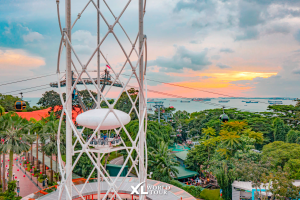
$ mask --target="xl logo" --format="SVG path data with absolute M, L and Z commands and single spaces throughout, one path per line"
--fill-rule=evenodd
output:
M 142 186 L 141 185 L 145 183 L 145 181 L 143 182 L 138 184 L 136 187 L 132 186 L 131 185 L 132 190 L 131 194 L 139 194 L 138 190 L 141 186 L 141 194 L 147 194 L 149 193 L 144 191 L 144 187 Z

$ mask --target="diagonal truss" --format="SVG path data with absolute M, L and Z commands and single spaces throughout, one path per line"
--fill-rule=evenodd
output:
M 128 0 L 120 14 L 117 17 L 112 11 L 106 0 L 102 0 L 115 20 L 113 24 L 109 24 L 106 18 L 97 5 L 93 0 L 88 0 L 82 11 L 77 16 L 71 27 L 70 33 L 67 27 L 62 29 L 59 8 L 59 0 L 56 0 L 57 4 L 58 18 L 61 35 L 61 39 L 58 52 L 57 73 L 58 83 L 62 77 L 69 75 L 60 72 L 60 62 L 62 53 L 64 48 L 68 48 L 79 64 L 79 66 L 75 65 L 72 59 L 70 64 L 73 68 L 77 76 L 74 82 L 70 87 L 66 87 L 66 96 L 64 101 L 62 87 L 58 84 L 58 87 L 62 104 L 62 111 L 59 124 L 57 146 L 58 144 L 58 150 L 59 168 L 62 179 L 60 184 L 59 199 L 63 199 L 63 193 L 65 193 L 67 199 L 72 199 L 72 194 L 75 192 L 80 198 L 84 199 L 82 193 L 87 185 L 94 171 L 100 174 L 101 180 L 98 178 L 98 185 L 101 186 L 101 181 L 105 181 L 109 187 L 102 199 L 106 199 L 109 194 L 120 200 L 122 199 L 118 192 L 125 179 L 122 179 L 121 185 L 116 184 L 129 160 L 132 164 L 126 175 L 126 178 L 133 169 L 141 182 L 146 181 L 147 173 L 147 150 L 145 137 L 147 121 L 144 121 L 147 117 L 146 101 L 147 97 L 146 69 L 144 67 L 144 57 L 147 58 L 146 52 L 146 38 L 143 34 L 141 27 L 133 43 L 124 28 L 120 22 L 120 19 L 128 7 L 132 2 L 132 0 Z M 112 178 L 99 160 L 101 160 L 109 153 L 117 150 L 112 149 L 107 152 L 102 152 L 101 149 L 96 150 L 90 145 L 92 140 L 96 136 L 109 113 L 114 115 L 121 125 L 121 127 L 113 130 L 118 136 L 123 129 L 131 144 L 128 147 L 121 137 L 121 148 L 126 151 L 127 156 L 121 169 L 116 177 Z M 85 64 L 81 61 L 80 57 L 76 52 L 69 37 L 71 31 L 86 9 L 87 7 L 93 5 L 98 13 L 105 23 L 108 28 L 108 30 L 91 55 Z M 105 102 L 109 110 L 86 142 L 82 136 L 85 128 L 79 131 L 72 120 L 72 113 L 69 112 L 68 107 L 72 97 L 72 92 L 76 87 L 80 80 L 88 92 L 92 100 L 98 105 Z M 99 51 L 106 63 L 110 66 L 114 76 L 112 83 L 107 90 L 102 92 L 98 85 L 87 70 L 97 51 Z M 139 130 L 137 130 L 137 136 L 133 139 L 114 109 L 115 106 L 124 91 L 128 97 L 132 106 L 128 114 L 136 112 L 139 122 Z M 113 67 L 105 56 L 100 47 L 107 38 L 109 34 L 112 34 L 126 58 L 121 68 L 119 73 L 116 73 Z M 72 146 L 71 153 L 74 161 L 68 168 L 62 159 L 60 148 L 61 143 L 60 137 L 64 116 L 72 131 L 76 139 Z M 72 183 L 72 173 L 80 158 L 86 154 L 94 166 L 83 186 L 80 190 Z M 127 54 L 124 47 L 113 30 L 117 23 L 121 28 L 131 45 L 129 54 Z M 114 102 L 110 104 L 107 98 L 115 82 L 119 81 L 122 84 L 122 88 Z M 126 90 L 128 83 L 132 80 L 136 81 L 139 87 L 138 96 L 134 101 Z M 82 79 L 82 75 L 86 75 L 91 82 L 100 96 L 100 100 L 96 100 Z M 120 78 L 127 63 L 132 70 L 125 84 L 121 82 Z M 143 19 L 145 12 L 146 4 L 146 0 L 135 0 L 139 3 L 140 9 L 140 24 Z M 134 51 L 138 58 L 134 66 L 130 58 Z M 80 145 L 80 150 L 75 150 L 76 145 Z M 139 109 L 135 106 L 139 100 Z M 136 46 L 139 41 L 139 48 L 137 51 Z M 136 158 L 133 157 L 133 153 L 136 153 Z M 135 71 L 139 70 L 139 75 Z M 141 199 L 146 198 L 141 195 Z M 65 0 L 70 2 L 72 0 Z

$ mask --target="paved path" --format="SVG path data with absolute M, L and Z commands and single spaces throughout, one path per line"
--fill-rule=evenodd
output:
M 23 197 L 27 195 L 38 191 L 42 189 L 41 184 L 39 184 L 39 188 L 36 184 L 36 179 L 34 176 L 32 180 L 31 180 L 29 175 L 31 174 L 28 172 L 27 171 L 26 175 L 24 173 L 24 169 L 22 167 L 20 170 L 20 166 L 19 163 L 15 161 L 15 158 L 20 156 L 18 156 L 14 155 L 14 162 L 13 171 L 15 179 L 19 181 L 20 191 L 19 195 Z M 8 161 L 9 159 L 7 154 L 6 156 L 6 163 L 4 164 L 8 165 L 9 162 Z M 26 176 L 24 177 L 24 174 Z
M 123 156 L 119 156 L 121 157 L 118 157 L 114 159 L 112 159 L 109 163 L 109 164 L 122 165 L 123 165 L 124 161 L 124 157 Z
M 45 155 L 45 165 L 49 167 L 50 169 L 50 157 L 49 157 Z M 55 156 L 52 156 L 53 162 L 52 160 L 53 167 L 53 171 L 56 172 L 57 172 L 56 170 L 56 166 L 57 162 L 55 160 Z M 39 161 L 42 163 L 42 160 L 43 156 L 42 152 L 39 151 L 38 154 Z M 36 158 L 36 149 L 34 146 L 32 151 L 33 153 L 33 157 Z M 59 166 L 57 166 L 58 172 L 59 170 Z

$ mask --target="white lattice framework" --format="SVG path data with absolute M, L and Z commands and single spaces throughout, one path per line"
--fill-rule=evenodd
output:
M 76 191 L 81 198 L 84 199 L 82 192 L 94 171 L 98 173 L 98 199 L 100 199 L 101 183 L 100 178 L 108 184 L 109 188 L 102 199 L 106 199 L 109 193 L 121 200 L 121 196 L 117 193 L 121 185 L 117 186 L 118 179 L 128 162 L 133 162 L 126 175 L 126 178 L 133 169 L 138 176 L 140 183 L 147 180 L 147 148 L 145 138 L 146 138 L 147 116 L 146 101 L 147 97 L 146 68 L 146 64 L 143 66 L 147 59 L 147 48 L 146 37 L 141 34 L 141 25 L 145 12 L 146 0 L 136 0 L 139 5 L 140 27 L 134 42 L 132 41 L 119 21 L 125 11 L 133 0 L 128 0 L 122 12 L 117 16 L 113 13 L 106 0 L 102 0 L 115 20 L 113 24 L 109 24 L 99 7 L 93 0 L 88 0 L 82 11 L 78 15 L 75 21 L 69 27 L 73 28 L 88 6 L 94 6 L 97 11 L 107 26 L 108 30 L 99 43 L 86 63 L 82 63 L 80 57 L 73 48 L 70 38 L 70 33 L 66 24 L 66 28 L 62 28 L 61 23 L 59 7 L 59 0 L 57 0 L 57 7 L 60 30 L 62 35 L 59 48 L 57 67 L 58 84 L 65 73 L 61 73 L 60 66 L 61 54 L 66 46 L 66 54 L 68 54 L 68 47 L 80 65 L 75 65 L 70 55 L 67 55 L 67 61 L 69 56 L 74 72 L 77 76 L 74 83 L 68 86 L 68 79 L 66 90 L 66 101 L 63 97 L 63 91 L 59 83 L 58 86 L 61 100 L 63 107 L 60 119 L 57 141 L 58 149 L 59 168 L 62 179 L 59 188 L 59 198 L 61 200 L 64 192 L 66 195 L 65 199 L 72 199 L 72 191 Z M 91 93 L 84 81 L 82 81 L 85 88 L 89 92 L 90 96 L 97 105 L 97 109 L 101 109 L 100 105 L 103 101 L 108 105 L 109 110 L 102 121 L 98 125 L 89 140 L 86 142 L 82 136 L 84 128 L 79 132 L 72 120 L 72 114 L 69 109 L 68 105 L 71 101 L 73 91 L 83 75 L 87 76 L 93 84 L 101 98 L 97 101 Z M 120 128 L 114 129 L 115 133 L 119 134 L 123 129 L 132 144 L 127 146 L 121 137 L 122 146 L 117 150 L 126 150 L 127 156 L 121 169 L 117 176 L 112 178 L 101 164 L 100 160 L 108 153 L 116 150 L 112 149 L 108 152 L 104 152 L 99 149 L 91 148 L 90 143 L 92 139 L 96 136 L 109 113 L 113 113 L 121 125 Z M 136 112 L 139 120 L 139 130 L 137 130 L 137 137 L 133 139 L 116 113 L 113 108 L 124 91 L 126 93 L 132 105 L 128 115 L 132 112 Z M 99 50 L 106 63 L 110 66 L 114 80 L 104 93 L 87 70 L 93 58 Z M 113 67 L 109 62 L 100 48 L 103 43 L 109 34 L 113 35 L 126 58 L 120 71 L 117 74 Z M 80 190 L 72 183 L 72 172 L 74 168 L 83 154 L 86 154 L 93 164 L 93 168 L 82 189 Z M 72 150 L 68 149 L 67 143 L 67 160 L 66 165 L 62 160 L 60 149 L 61 142 L 60 139 L 63 117 L 65 116 L 67 127 L 69 124 L 72 131 L 71 135 L 75 135 L 76 141 L 72 145 Z M 118 23 L 131 45 L 130 53 L 127 54 L 122 44 L 113 29 Z M 107 99 L 108 94 L 116 81 L 120 81 L 123 86 L 114 103 L 110 104 Z M 138 99 L 133 100 L 127 91 L 128 83 L 133 79 L 138 83 L 139 89 Z M 122 83 L 120 79 L 126 64 L 130 64 L 131 73 L 128 79 Z M 130 59 L 131 53 L 135 53 L 138 59 L 134 65 Z M 83 149 L 75 151 L 75 146 L 79 144 Z M 73 164 L 68 163 L 69 156 L 73 156 Z M 66 77 L 70 75 L 66 65 Z M 72 8 L 66 6 L 66 18 L 68 10 Z M 134 151 L 138 155 L 134 158 L 132 155 Z M 134 47 L 139 41 L 139 48 Z M 139 110 L 136 104 L 139 99 Z M 139 75 L 135 71 L 139 70 Z M 144 195 L 139 198 L 144 199 Z M 70 136 L 67 132 L 66 137 Z

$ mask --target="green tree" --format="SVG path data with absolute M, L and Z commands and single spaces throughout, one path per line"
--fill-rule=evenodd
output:
M 9 182 L 8 183 L 8 187 L 7 191 L 0 195 L 0 198 L 2 195 L 5 199 L 6 200 L 19 200 L 23 198 L 21 197 L 16 195 L 18 194 L 15 192 L 17 187 L 16 182 L 17 181 L 11 181 Z
M 57 143 L 58 138 L 57 133 L 59 125 L 59 119 L 52 119 L 54 118 L 50 119 L 43 128 L 43 139 L 48 142 L 43 146 L 43 153 L 44 151 L 46 155 L 50 157 L 50 166 L 51 170 L 50 181 L 52 184 L 53 180 L 53 160 L 52 156 L 55 155 L 56 157 L 56 161 L 58 160 L 57 157 L 58 153 L 57 148 L 58 148 Z M 61 129 L 61 131 L 60 142 L 64 141 L 64 134 L 65 132 L 64 123 Z M 65 154 L 65 145 L 62 143 L 60 146 L 60 148 L 61 154 Z
M 4 139 L 4 141 L 2 145 L 0 145 L 0 152 L 9 153 L 9 181 L 13 180 L 12 179 L 12 175 L 13 155 L 15 154 L 19 155 L 24 152 L 28 151 L 30 147 L 26 142 L 27 142 L 33 137 L 29 135 L 28 134 L 28 122 L 27 120 L 20 117 L 16 114 L 12 113 L 8 113 L 0 117 L 0 121 L 5 128 L 5 130 L 0 132 L 0 137 Z
M 232 194 L 232 184 L 236 178 L 235 175 L 234 171 L 234 167 L 230 161 L 225 160 L 220 162 L 215 162 L 213 167 L 210 170 L 212 171 L 216 178 L 220 187 L 223 191 L 223 193 L 222 198 L 225 200 L 231 200 Z
M 270 160 L 270 158 L 273 165 L 274 165 L 274 169 L 277 169 L 278 166 L 282 168 L 283 169 L 286 163 L 291 159 L 299 159 L 300 151 L 300 146 L 299 144 L 291 143 L 286 143 L 281 141 L 277 141 L 275 142 L 274 142 L 264 146 L 262 152 L 263 157 L 261 158 L 264 160 Z
M 284 124 L 283 120 L 282 120 L 279 118 L 275 118 L 273 122 L 274 136 L 274 141 L 286 141 L 286 136 L 290 129 L 290 127 Z
M 208 164 L 209 157 L 208 153 L 207 148 L 203 143 L 199 143 L 201 144 L 195 146 L 195 147 L 188 151 L 187 158 L 185 161 L 186 167 L 194 171 L 200 172 L 201 171 L 200 167 L 203 166 L 207 166 Z
M 6 112 L 13 111 L 15 111 L 15 102 L 21 99 L 18 97 L 17 97 L 10 95 L 5 95 L 0 93 L 0 105 L 4 108 Z
M 5 110 L 0 104 L 0 116 L 4 115 L 5 114 Z
M 134 89 L 135 88 L 131 88 L 127 91 L 129 95 L 129 97 L 126 92 L 123 92 L 117 102 L 114 108 L 122 111 L 126 113 L 129 113 L 132 107 L 132 102 L 135 102 L 136 98 L 138 98 L 138 95 L 139 91 Z M 134 108 L 133 110 L 130 114 L 132 120 L 138 119 L 137 114 Z M 138 111 L 139 107 L 139 102 L 138 99 L 135 105 Z M 130 95 L 131 101 L 129 98 Z
M 39 150 L 39 142 L 41 138 L 40 137 L 43 133 L 43 126 L 45 125 L 45 121 L 44 120 L 40 120 L 40 121 L 31 124 L 30 131 L 31 133 L 36 135 L 36 162 L 37 160 L 36 165 L 36 169 L 39 169 L 39 158 L 38 154 Z M 42 155 L 43 165 L 44 167 L 44 153 L 42 150 Z M 42 143 L 45 141 L 41 141 Z
M 241 144 L 240 140 L 240 136 L 236 134 L 238 133 L 236 132 L 230 132 L 223 130 L 221 130 L 220 134 L 221 146 L 224 147 L 219 150 L 219 151 L 223 153 L 223 155 L 227 157 L 228 158 L 234 155 L 234 154 L 238 148 Z
M 37 104 L 42 106 L 46 108 L 51 108 L 51 111 L 54 111 L 54 107 L 56 106 L 60 106 L 62 105 L 59 94 L 56 91 L 52 90 L 50 91 L 46 91 L 42 96 L 42 98 L 40 98 Z
M 294 130 L 290 130 L 286 136 L 286 142 L 291 143 L 300 143 L 300 131 Z
M 148 163 L 149 171 L 152 171 L 154 179 L 159 180 L 169 181 L 174 177 L 176 177 L 178 173 L 178 169 L 175 167 L 180 165 L 175 161 L 175 157 L 168 148 L 168 144 L 162 141 L 160 144 L 158 149 L 155 149 L 150 147 L 149 149 L 150 151 L 148 155 Z
M 285 165 L 284 167 L 284 171 L 288 172 L 289 177 L 292 179 L 299 180 L 300 178 L 300 159 L 289 159 Z
M 289 176 L 288 172 L 285 172 L 281 170 L 281 168 L 274 173 L 275 174 L 270 175 L 269 179 L 272 180 L 272 188 L 271 186 L 270 191 L 272 194 L 272 198 L 275 199 L 275 198 L 278 199 L 286 200 L 291 199 L 296 199 L 299 197 L 300 187 L 293 184 L 294 180 L 289 178 Z
M 252 187 L 254 187 L 259 194 L 260 198 L 261 199 L 262 199 L 261 186 L 269 182 L 268 178 L 267 177 L 269 174 L 271 167 L 271 163 L 268 161 L 262 161 L 256 162 L 251 158 L 243 158 L 238 160 L 234 160 L 235 169 L 234 171 L 235 175 L 239 181 L 249 181 L 252 183 Z

